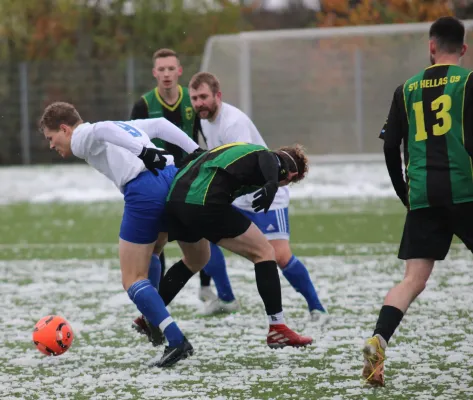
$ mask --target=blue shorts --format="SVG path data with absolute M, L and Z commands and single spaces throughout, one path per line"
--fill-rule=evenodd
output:
M 168 232 L 165 224 L 164 213 L 166 198 L 173 180 L 178 170 L 173 166 L 168 166 L 163 170 L 159 170 L 159 175 L 155 176 L 149 171 L 142 172 L 137 177 L 126 184 L 124 188 L 124 199 L 125 203 L 123 216 L 120 229 L 119 237 L 124 240 L 132 243 L 143 244 L 153 243 L 157 239 L 159 232 Z
M 255 213 L 255 212 L 248 211 L 237 208 L 237 209 L 255 224 L 262 232 L 268 240 L 289 240 L 290 234 L 288 212 L 288 208 L 271 210 L 266 213 L 262 212 Z

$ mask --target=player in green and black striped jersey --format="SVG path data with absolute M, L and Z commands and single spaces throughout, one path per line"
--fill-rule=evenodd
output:
M 239 196 L 254 192 L 266 183 L 264 175 L 258 174 L 256 168 L 262 156 L 269 159 L 265 167 L 272 167 L 271 162 L 273 157 L 269 158 L 267 149 L 263 146 L 250 144 L 234 143 L 228 145 L 224 145 L 209 151 L 190 163 L 177 174 L 168 194 L 167 201 L 172 203 L 177 202 L 183 202 L 187 204 L 205 205 L 212 204 L 230 204 Z
M 451 64 L 434 64 L 408 80 L 396 89 L 391 110 L 391 117 L 386 124 L 384 131 L 386 163 L 396 192 L 403 202 L 411 210 L 428 207 L 445 206 L 473 201 L 473 187 L 471 157 L 473 153 L 473 114 L 471 110 L 473 103 L 473 77 L 470 70 Z M 404 144 L 407 184 L 402 177 L 398 148 L 402 140 Z
M 270 325 L 267 341 L 269 347 L 304 346 L 312 343 L 312 338 L 300 336 L 285 325 L 282 309 L 281 292 L 277 266 L 273 248 L 260 230 L 247 217 L 232 206 L 232 202 L 239 196 L 257 191 L 252 205 L 255 211 L 268 211 L 279 187 L 302 180 L 307 173 L 308 161 L 300 146 L 286 147 L 274 152 L 263 146 L 244 143 L 230 143 L 202 153 L 179 170 L 172 184 L 167 198 L 166 211 L 169 241 L 177 240 L 183 252 L 183 259 L 170 268 L 163 280 L 159 292 L 167 306 L 192 276 L 206 265 L 210 256 L 209 241 L 246 258 L 254 263 L 257 287 L 264 304 Z
M 385 161 L 396 193 L 408 209 L 398 258 L 406 260 L 406 273 L 402 282 L 389 291 L 382 307 L 373 337 L 367 340 L 364 350 L 365 364 L 363 375 L 369 384 L 384 385 L 384 355 L 387 344 L 411 303 L 423 290 L 434 266 L 435 260 L 443 260 L 447 255 L 454 234 L 458 236 L 469 249 L 473 251 L 473 112 L 473 72 L 458 65 L 467 48 L 464 42 L 465 28 L 459 20 L 453 17 L 443 17 L 434 22 L 430 29 L 429 51 L 432 65 L 409 79 L 395 91 L 387 122 L 380 136 L 384 141 Z M 400 148 L 402 143 L 404 151 L 406 180 L 403 175 Z

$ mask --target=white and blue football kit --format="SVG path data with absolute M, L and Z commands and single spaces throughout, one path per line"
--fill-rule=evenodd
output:
M 74 155 L 83 159 L 90 165 L 110 179 L 124 195 L 124 211 L 119 235 L 122 240 L 138 244 L 151 244 L 155 242 L 160 232 L 167 232 L 163 223 L 166 198 L 177 170 L 172 156 L 166 156 L 166 166 L 156 175 L 149 171 L 139 156 L 145 148 L 156 148 L 150 139 L 158 138 L 177 145 L 190 154 L 199 147 L 182 131 L 164 118 L 127 121 L 105 121 L 92 124 L 83 122 L 73 130 L 71 141 L 71 150 Z M 177 351 L 191 352 L 192 348 L 168 312 L 157 290 L 160 273 L 159 257 L 154 256 L 150 261 L 149 278 L 136 281 L 127 290 L 128 296 L 143 314 L 150 329 L 160 329 L 168 341 L 170 346 Z M 156 365 L 163 366 L 170 357 L 166 351 L 163 357 Z
M 164 118 L 128 121 L 107 121 L 81 124 L 74 129 L 71 141 L 71 148 L 74 155 L 83 159 L 90 165 L 110 179 L 124 195 L 125 204 L 124 211 L 120 232 L 120 238 L 133 243 L 143 244 L 152 243 L 157 239 L 159 232 L 166 231 L 163 221 L 164 207 L 167 194 L 172 181 L 177 170 L 174 166 L 173 156 L 166 156 L 167 161 L 165 169 L 156 176 L 147 169 L 142 160 L 137 157 L 144 147 L 156 148 L 150 139 L 159 138 L 176 145 L 191 153 L 198 147 L 185 133 Z

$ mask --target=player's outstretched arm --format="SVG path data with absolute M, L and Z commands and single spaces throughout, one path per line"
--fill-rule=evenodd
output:
M 178 146 L 187 153 L 192 153 L 199 147 L 186 133 L 164 118 L 153 118 L 151 119 L 136 120 L 127 122 L 131 125 L 143 130 L 152 139 L 158 138 Z
M 156 169 L 163 169 L 166 165 L 166 159 L 164 151 L 151 147 L 145 147 L 141 141 L 134 138 L 138 135 L 142 136 L 137 130 L 134 135 L 130 133 L 130 129 L 134 130 L 129 124 L 121 122 L 103 121 L 104 122 L 99 122 L 94 125 L 93 133 L 95 140 L 107 142 L 126 149 L 141 159 L 142 159 L 145 165 L 153 174 L 158 175 Z
M 110 143 L 128 150 L 137 156 L 139 156 L 143 149 L 143 144 L 140 140 L 135 140 L 133 135 L 129 133 L 130 126 L 127 128 L 127 124 L 119 122 L 107 121 L 103 121 L 95 124 L 92 132 L 96 140 Z

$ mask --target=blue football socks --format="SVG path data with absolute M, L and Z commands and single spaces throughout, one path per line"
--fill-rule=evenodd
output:
M 162 268 L 160 259 L 157 255 L 153 254 L 151 258 L 150 264 L 149 267 L 148 278 L 151 283 L 153 287 L 159 290 L 159 285 L 161 277 L 161 268 Z
M 161 329 L 169 343 L 170 347 L 175 347 L 184 341 L 184 337 L 177 325 L 173 320 L 166 308 L 163 301 L 158 292 L 152 285 L 149 279 L 136 281 L 127 291 L 130 298 L 140 311 L 152 325 Z
M 211 256 L 208 264 L 204 267 L 204 271 L 210 276 L 211 276 L 214 281 L 218 296 L 222 300 L 226 302 L 234 301 L 235 299 L 230 282 L 228 276 L 227 272 L 225 259 L 222 250 L 215 244 L 211 243 Z
M 286 267 L 282 268 L 282 272 L 285 277 L 294 288 L 298 292 L 302 294 L 306 300 L 308 305 L 309 311 L 318 310 L 322 312 L 326 312 L 320 301 L 307 269 L 299 259 L 293 255 Z

